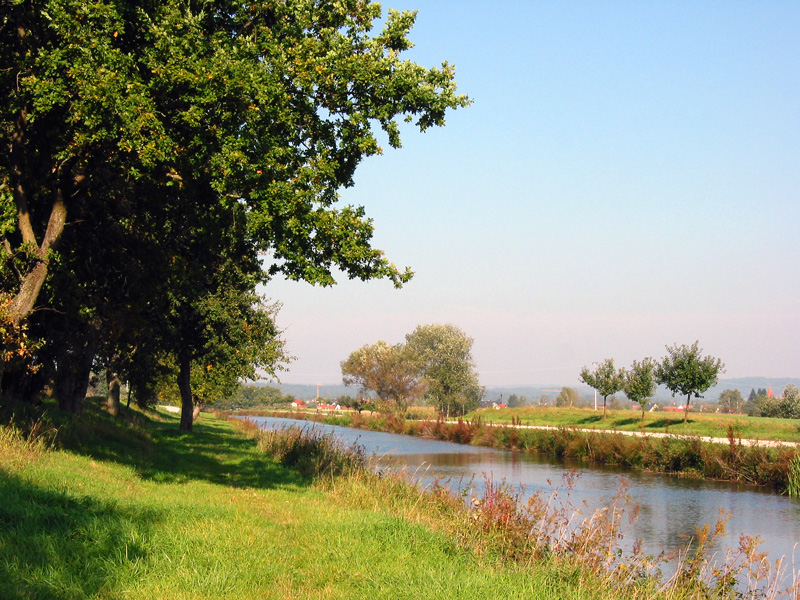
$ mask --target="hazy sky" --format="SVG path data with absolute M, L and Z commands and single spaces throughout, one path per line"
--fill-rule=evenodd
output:
M 473 353 L 483 385 L 541 384 L 575 385 L 581 367 L 610 356 L 622 367 L 643 356 L 663 357 L 666 344 L 695 342 L 728 365 L 726 376 L 800 377 L 800 42 L 800 2 L 582 2 L 391 0 L 383 8 L 419 9 L 408 58 L 430 68 L 445 60 L 456 65 L 459 91 L 472 97 L 474 105 L 450 114 L 446 127 L 421 134 L 407 131 L 403 148 L 366 161 L 357 174 L 355 187 L 342 192 L 342 203 L 364 205 L 376 228 L 375 244 L 400 266 L 410 265 L 417 276 L 399 292 L 388 282 L 343 282 L 327 289 L 275 279 L 264 294 L 284 304 L 278 318 L 295 361 L 281 379 L 285 383 L 340 383 L 339 363 L 358 347 L 381 339 L 395 344 L 421 323 L 453 323 L 474 338 Z

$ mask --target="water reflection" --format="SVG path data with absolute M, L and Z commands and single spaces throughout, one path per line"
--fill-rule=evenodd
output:
M 685 547 L 696 526 L 708 523 L 713 527 L 721 508 L 730 514 L 727 531 L 715 550 L 721 552 L 730 547 L 737 547 L 740 533 L 759 536 L 772 562 L 783 556 L 791 558 L 800 539 L 800 502 L 764 489 L 722 482 L 675 477 L 614 468 L 600 468 L 533 455 L 456 444 L 407 436 L 309 423 L 295 420 L 258 417 L 253 419 L 263 426 L 274 427 L 298 425 L 332 432 L 346 444 L 357 443 L 386 463 L 404 466 L 414 479 L 428 485 L 435 480 L 447 481 L 456 492 L 472 482 L 480 493 L 485 478 L 490 477 L 496 482 L 505 480 L 526 495 L 542 490 L 546 495 L 563 488 L 562 475 L 566 470 L 577 469 L 580 475 L 572 495 L 572 503 L 593 509 L 608 505 L 617 493 L 622 477 L 630 483 L 630 497 L 640 508 L 640 515 L 628 534 L 630 541 L 641 539 L 647 552 L 674 551 Z

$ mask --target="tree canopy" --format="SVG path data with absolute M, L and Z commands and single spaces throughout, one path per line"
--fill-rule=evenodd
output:
M 419 368 L 427 385 L 427 399 L 444 415 L 462 415 L 478 406 L 486 392 L 480 383 L 471 352 L 473 340 L 459 328 L 450 324 L 431 324 L 419 326 L 412 332 L 406 336 L 406 343 L 415 353 Z
M 586 366 L 581 371 L 580 378 L 584 383 L 597 390 L 599 394 L 603 397 L 603 418 L 606 418 L 607 398 L 624 388 L 625 374 L 624 368 L 617 370 L 614 365 L 614 360 L 608 357 L 591 372 Z
M 411 402 L 419 398 L 426 388 L 418 368 L 417 360 L 411 348 L 402 344 L 390 345 L 381 340 L 371 345 L 366 345 L 351 353 L 347 360 L 341 362 L 341 369 L 345 385 L 359 385 L 363 394 L 374 392 L 380 400 L 392 403 L 399 412 L 404 413 Z
M 724 365 L 720 359 L 710 356 L 701 356 L 702 351 L 697 341 L 691 345 L 676 345 L 666 347 L 668 354 L 661 361 L 656 371 L 656 376 L 658 383 L 665 385 L 672 393 L 686 396 L 686 405 L 683 421 L 687 420 L 691 397 L 700 397 L 703 392 L 717 383 L 720 374 L 724 372 Z
M 373 392 L 382 400 L 391 402 L 399 411 L 404 411 L 411 400 L 424 398 L 444 415 L 462 415 L 478 406 L 485 393 L 479 382 L 471 352 L 473 340 L 457 327 L 452 325 L 430 324 L 419 326 L 406 336 L 406 344 L 390 345 L 383 341 L 357 349 L 341 365 L 343 380 L 346 385 L 358 384 L 364 392 Z
M 644 420 L 644 416 L 647 403 L 650 398 L 655 392 L 657 387 L 656 376 L 657 363 L 650 358 L 646 358 L 640 361 L 634 360 L 630 369 L 625 372 L 625 376 L 623 390 L 630 401 L 640 404 L 642 411 L 642 420 Z
M 443 125 L 447 111 L 470 103 L 457 92 L 451 64 L 428 69 L 400 57 L 407 48 L 416 13 L 390 11 L 381 31 L 373 31 L 373 22 L 382 17 L 379 4 L 363 0 L 230 3 L 224 0 L 143 2 L 128 0 L 11 0 L 0 12 L 0 123 L 8 152 L 0 153 L 0 293 L 9 327 L 1 342 L 18 361 L 52 366 L 38 371 L 40 380 L 10 361 L 4 362 L 3 392 L 26 395 L 56 377 L 56 393 L 79 399 L 83 376 L 96 361 L 140 380 L 139 389 L 152 389 L 151 369 L 161 353 L 173 356 L 184 391 L 184 409 L 191 408 L 191 364 L 220 353 L 215 327 L 242 328 L 248 321 L 242 302 L 261 305 L 252 295 L 256 285 L 277 274 L 322 285 L 333 285 L 335 268 L 354 279 L 387 278 L 399 287 L 412 276 L 371 245 L 373 225 L 361 206 L 338 206 L 338 189 L 352 185 L 354 173 L 363 159 L 381 153 L 380 139 L 400 147 L 400 121 L 411 122 L 420 130 Z M 37 354 L 24 339 L 25 328 L 48 348 Z M 56 314 L 67 344 L 50 343 Z M 206 310 L 223 299 L 232 303 L 224 312 Z M 286 358 L 281 352 L 272 352 L 272 365 Z M 60 365 L 73 365 L 58 376 Z M 277 340 L 278 330 L 266 327 Z

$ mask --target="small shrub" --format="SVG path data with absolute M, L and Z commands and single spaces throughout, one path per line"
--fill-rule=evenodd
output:
M 271 456 L 281 465 L 293 468 L 308 477 L 334 477 L 349 474 L 366 468 L 367 458 L 363 447 L 356 445 L 347 448 L 331 434 L 324 434 L 312 428 L 302 428 L 291 426 L 277 430 L 264 430 L 256 438 L 259 449 Z

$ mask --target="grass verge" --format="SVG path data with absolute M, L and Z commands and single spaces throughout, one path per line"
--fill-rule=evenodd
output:
M 432 526 L 428 518 L 412 518 L 399 508 L 416 502 L 418 515 L 426 515 L 423 497 L 400 482 L 376 479 L 366 487 L 364 472 L 319 477 L 283 464 L 287 458 L 272 458 L 229 422 L 204 414 L 191 434 L 178 433 L 176 417 L 159 413 L 138 414 L 132 419 L 117 422 L 90 405 L 80 419 L 60 421 L 57 431 L 26 428 L 18 424 L 0 426 L 0 597 L 6 599 L 161 598 L 189 599 L 246 598 L 304 599 L 309 598 L 616 598 L 575 568 L 543 564 L 534 569 L 498 562 L 475 552 L 448 531 Z

